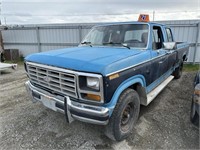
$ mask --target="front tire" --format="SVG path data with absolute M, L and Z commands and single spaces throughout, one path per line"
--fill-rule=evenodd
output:
M 133 127 L 138 118 L 140 109 L 140 101 L 139 96 L 135 90 L 131 89 L 127 89 L 121 94 L 115 108 L 111 117 L 109 123 L 106 127 L 105 132 L 106 135 L 113 140 L 120 141 L 124 139 L 129 136 L 133 129 Z

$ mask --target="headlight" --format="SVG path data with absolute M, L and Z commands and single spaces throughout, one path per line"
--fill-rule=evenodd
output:
M 79 98 L 82 100 L 91 101 L 95 102 L 102 103 L 104 102 L 103 87 L 103 79 L 101 75 L 97 74 L 85 73 L 80 73 L 79 71 L 78 76 L 78 90 Z
M 99 80 L 99 78 L 89 77 L 87 77 L 87 87 L 97 90 L 99 90 L 100 85 Z

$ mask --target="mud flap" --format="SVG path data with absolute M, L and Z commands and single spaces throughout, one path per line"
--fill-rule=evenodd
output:
M 70 123 L 74 121 L 74 119 L 73 119 L 69 110 L 68 104 L 69 100 L 70 102 L 69 97 L 64 97 L 64 110 L 67 123 Z

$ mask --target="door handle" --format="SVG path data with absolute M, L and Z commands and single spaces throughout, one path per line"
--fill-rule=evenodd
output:
M 163 62 L 164 61 L 159 61 L 159 64 L 162 64 Z
M 170 54 L 174 53 L 172 52 L 174 51 L 170 51 L 170 50 L 165 53 Z

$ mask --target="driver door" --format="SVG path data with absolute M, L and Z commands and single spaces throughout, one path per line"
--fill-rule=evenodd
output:
M 169 51 L 163 49 L 163 45 L 164 39 L 162 28 L 159 26 L 153 26 L 152 35 L 152 48 L 151 55 L 152 59 L 151 70 L 151 76 L 152 82 L 153 82 L 159 78 L 168 71 L 168 56 L 167 52 Z

